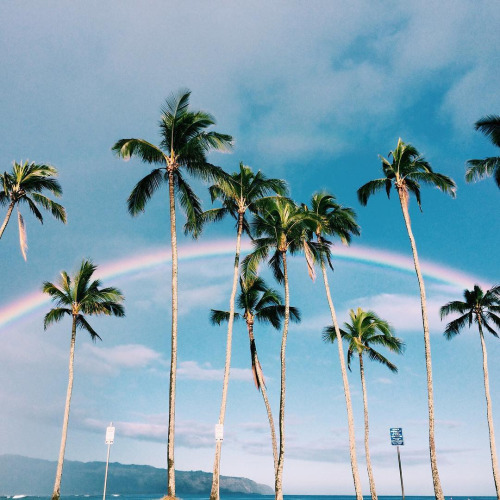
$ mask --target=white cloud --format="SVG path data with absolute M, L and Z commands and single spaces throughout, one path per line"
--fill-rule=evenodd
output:
M 177 370 L 177 375 L 181 378 L 192 380 L 217 381 L 222 381 L 224 372 L 223 368 L 218 369 L 212 368 L 211 363 L 205 363 L 201 364 L 196 361 L 183 361 L 179 363 Z M 230 374 L 231 380 L 240 380 L 249 381 L 253 380 L 251 369 L 231 368 Z
M 79 354 L 79 362 L 84 369 L 96 373 L 104 373 L 112 375 L 118 375 L 121 369 L 142 369 L 159 365 L 167 366 L 161 354 L 148 347 L 138 344 L 134 344 L 120 345 L 112 347 L 103 347 L 93 344 L 87 344 L 83 345 Z
M 399 331 L 418 331 L 422 329 L 422 322 L 420 296 L 413 296 L 385 293 L 379 295 L 364 297 L 350 301 L 349 306 L 355 310 L 358 306 L 365 310 L 372 310 L 380 317 L 386 320 L 393 326 L 397 333 Z M 445 304 L 447 299 L 440 297 L 427 297 L 427 309 L 430 331 L 433 333 L 442 333 L 444 329 L 444 322 L 441 322 L 439 312 L 440 307 Z

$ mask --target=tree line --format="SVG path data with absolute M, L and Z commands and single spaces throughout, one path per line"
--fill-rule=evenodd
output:
M 174 460 L 178 298 L 177 205 L 185 214 L 184 233 L 199 238 L 206 224 L 218 222 L 228 215 L 236 220 L 236 243 L 229 311 L 212 310 L 210 318 L 213 324 L 227 323 L 226 353 L 221 402 L 218 424 L 224 426 L 231 359 L 233 325 L 235 320 L 245 320 L 248 332 L 251 366 L 255 384 L 262 395 L 269 421 L 273 456 L 276 500 L 283 500 L 282 481 L 285 452 L 286 350 L 289 321 L 300 322 L 300 310 L 290 305 L 288 260 L 290 255 L 303 254 L 311 278 L 315 278 L 316 266 L 321 270 L 332 323 L 324 328 L 323 340 L 337 344 L 346 407 L 351 467 L 356 498 L 362 500 L 355 442 L 354 421 L 347 372 L 354 356 L 358 356 L 364 406 L 364 443 L 370 491 L 373 500 L 377 497 L 369 450 L 369 424 L 364 359 L 375 360 L 394 372 L 398 368 L 377 349 L 384 348 L 395 354 L 403 353 L 405 346 L 389 323 L 372 311 L 350 310 L 350 320 L 339 327 L 327 270 L 333 268 L 331 248 L 335 239 L 347 244 L 360 233 L 354 209 L 340 205 L 332 193 L 314 192 L 309 204 L 298 204 L 290 198 L 285 180 L 269 178 L 241 162 L 237 171 L 229 173 L 207 161 L 207 152 L 232 150 L 233 137 L 212 130 L 217 121 L 209 112 L 191 110 L 189 106 L 190 90 L 183 89 L 168 98 L 161 110 L 160 126 L 161 140 L 159 146 L 140 138 L 120 139 L 111 149 L 121 159 L 136 157 L 154 168 L 133 187 L 127 201 L 129 214 L 135 216 L 143 212 L 154 193 L 164 185 L 168 190 L 172 260 L 171 342 L 167 452 L 167 499 L 176 498 Z M 410 196 L 421 206 L 421 185 L 433 186 L 454 197 L 456 186 L 451 178 L 435 171 L 414 146 L 399 140 L 387 158 L 381 156 L 382 176 L 363 184 L 357 192 L 360 203 L 366 205 L 371 196 L 381 191 L 397 193 L 410 243 L 420 292 L 428 400 L 430 466 L 436 499 L 444 500 L 439 475 L 434 434 L 434 404 L 431 355 L 425 287 L 409 212 Z M 123 293 L 114 287 L 104 287 L 93 275 L 97 267 L 91 260 L 84 260 L 72 277 L 63 270 L 57 283 L 45 282 L 43 288 L 55 304 L 44 317 L 44 329 L 68 315 L 72 318 L 68 384 L 59 457 L 52 499 L 59 500 L 73 383 L 73 364 L 77 329 L 86 330 L 94 341 L 101 338 L 85 318 L 94 315 L 124 316 Z M 12 171 L 0 175 L 0 202 L 7 210 L 0 232 L 0 240 L 13 212 L 17 206 L 21 253 L 26 261 L 27 246 L 24 220 L 19 208 L 25 204 L 43 224 L 42 208 L 66 224 L 66 210 L 43 193 L 49 192 L 56 197 L 63 195 L 55 166 L 27 162 L 13 163 Z M 464 291 L 464 299 L 450 302 L 441 308 L 441 319 L 450 314 L 460 314 L 446 326 L 444 334 L 450 340 L 468 325 L 477 324 L 482 348 L 484 381 L 493 475 L 497 496 L 500 500 L 500 483 L 496 453 L 484 331 L 497 337 L 500 326 L 500 285 L 484 291 L 476 284 L 473 289 Z M 281 330 L 279 415 L 276 429 L 267 392 L 263 370 L 259 361 L 254 332 L 255 320 Z M 465 178 L 470 183 L 491 175 L 500 189 L 500 157 L 468 160 Z M 500 116 L 490 114 L 476 122 L 475 127 L 500 148 Z M 210 183 L 209 193 L 215 208 L 203 211 L 200 200 L 187 181 L 186 175 Z M 219 483 L 222 442 L 220 438 L 216 443 L 210 500 L 219 500 Z M 283 287 L 284 298 L 258 275 L 262 263 L 268 264 L 277 283 Z M 244 233 L 251 238 L 254 250 L 240 262 L 241 240 Z M 347 344 L 347 367 L 342 343 Z

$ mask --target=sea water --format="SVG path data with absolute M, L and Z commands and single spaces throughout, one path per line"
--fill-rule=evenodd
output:
M 355 495 L 284 495 L 284 500 L 355 500 Z M 146 495 L 134 494 L 121 495 L 113 494 L 106 494 L 106 500 L 159 500 L 162 495 L 154 494 L 144 494 Z M 257 495 L 231 494 L 227 495 L 221 494 L 221 500 L 274 500 L 274 495 Z M 20 494 L 12 496 L 0 496 L 0 500 L 6 499 L 13 500 L 50 500 L 50 496 L 29 496 Z M 102 495 L 61 495 L 60 500 L 102 500 Z M 445 500 L 496 500 L 495 496 L 445 496 Z M 179 500 L 208 500 L 208 495 L 181 495 Z M 405 500 L 434 500 L 434 496 L 405 496 Z M 402 496 L 378 496 L 378 500 L 399 500 Z M 371 496 L 364 495 L 364 500 L 371 500 Z

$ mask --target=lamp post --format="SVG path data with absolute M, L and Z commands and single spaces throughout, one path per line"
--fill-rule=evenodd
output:
M 109 460 L 111 443 L 112 445 L 114 441 L 115 428 L 111 422 L 109 426 L 107 427 L 106 431 L 106 435 L 105 442 L 108 446 L 107 450 L 107 454 L 105 474 L 103 500 L 105 500 L 106 496 L 106 491 Z

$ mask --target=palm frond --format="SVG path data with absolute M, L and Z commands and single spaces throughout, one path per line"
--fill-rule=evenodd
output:
M 27 236 L 25 227 L 24 220 L 19 210 L 18 211 L 18 221 L 19 235 L 20 247 L 22 255 L 25 261 L 27 260 L 27 251 L 28 247 L 27 240 Z
M 156 169 L 139 181 L 133 189 L 127 200 L 127 205 L 129 213 L 133 216 L 136 216 L 139 212 L 143 212 L 147 203 L 164 180 L 164 175 L 160 169 Z
M 200 217 L 203 212 L 200 201 L 190 186 L 183 178 L 180 172 L 176 171 L 175 173 L 176 191 L 181 206 L 185 213 L 188 221 L 184 227 L 184 233 L 186 234 L 190 233 L 196 239 L 200 234 L 202 230 L 202 225 L 200 225 L 201 218 Z
M 45 209 L 49 211 L 56 220 L 59 220 L 66 224 L 67 221 L 65 208 L 61 205 L 51 200 L 45 196 L 34 192 L 32 196 L 36 203 L 38 203 Z
M 76 316 L 76 326 L 81 329 L 86 330 L 90 335 L 93 342 L 95 342 L 97 339 L 102 340 L 102 339 L 86 320 L 83 315 L 80 314 Z
M 163 164 L 166 168 L 166 159 L 164 153 L 156 146 L 142 139 L 129 138 L 131 139 L 122 139 L 116 142 L 112 149 L 112 150 L 117 156 L 127 160 L 134 156 L 136 156 L 144 162 L 149 163 Z
M 475 129 L 480 131 L 490 139 L 492 143 L 499 147 L 500 147 L 500 116 L 496 115 L 488 115 L 478 120 L 475 124 Z
M 53 308 L 45 315 L 44 320 L 44 330 L 46 330 L 48 326 L 55 322 L 59 322 L 65 315 L 70 315 L 71 317 L 71 310 L 66 308 Z
M 357 190 L 357 194 L 359 202 L 364 206 L 367 205 L 368 200 L 370 197 L 372 195 L 383 189 L 386 189 L 388 197 L 389 197 L 390 190 L 388 190 L 386 185 L 387 179 L 385 178 L 380 178 L 368 182 L 362 186 Z

